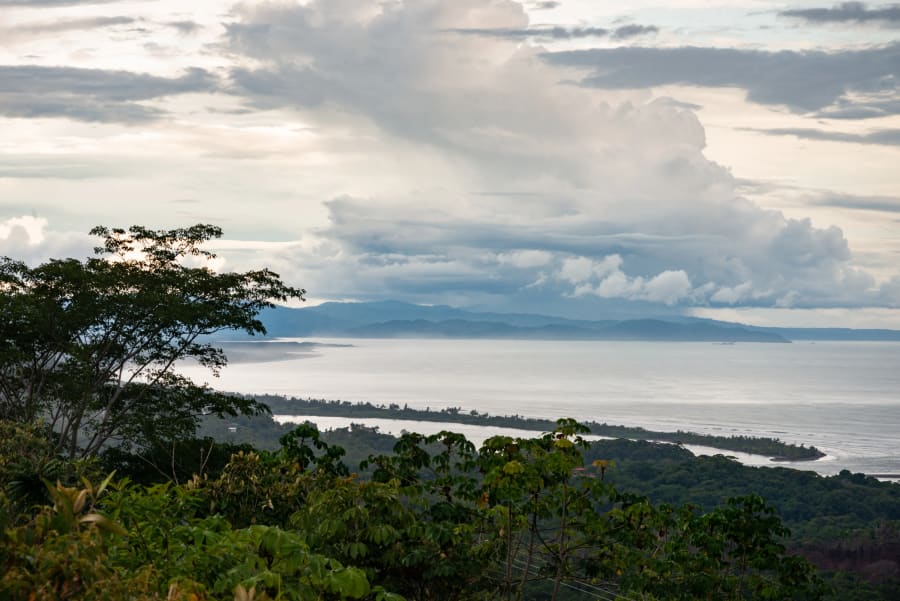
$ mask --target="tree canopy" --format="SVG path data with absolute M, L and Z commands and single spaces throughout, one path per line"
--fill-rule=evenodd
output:
M 275 301 L 302 299 L 306 291 L 283 284 L 278 274 L 266 269 L 243 272 L 216 273 L 207 264 L 215 255 L 202 247 L 205 242 L 221 236 L 221 228 L 200 224 L 185 228 L 158 231 L 135 225 L 126 230 L 97 227 L 90 232 L 103 240 L 88 259 L 54 259 L 33 268 L 7 257 L 0 258 L 0 418 L 22 423 L 44 420 L 55 434 L 59 451 L 72 458 L 92 455 L 110 441 L 139 446 L 192 435 L 201 414 L 231 415 L 260 413 L 267 407 L 253 400 L 221 394 L 199 385 L 173 370 L 178 361 L 192 359 L 216 373 L 228 362 L 224 352 L 209 341 L 208 336 L 224 330 L 241 330 L 252 335 L 266 332 L 257 314 Z

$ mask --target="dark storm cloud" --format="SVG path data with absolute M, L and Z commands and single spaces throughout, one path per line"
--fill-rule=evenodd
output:
M 793 136 L 804 139 L 855 143 L 859 144 L 900 146 L 900 129 L 884 129 L 862 134 L 855 134 L 840 132 L 832 132 L 810 128 L 781 128 L 765 129 L 743 128 L 747 131 L 753 131 L 769 135 Z
M 885 5 L 869 9 L 865 3 L 859 2 L 845 2 L 830 8 L 818 8 L 789 10 L 780 12 L 779 15 L 788 17 L 801 19 L 811 23 L 867 23 L 874 22 L 895 27 L 900 26 L 900 4 Z
M 129 123 L 144 122 L 160 118 L 164 113 L 158 109 L 139 104 L 139 102 L 177 94 L 213 91 L 216 87 L 215 79 L 203 69 L 191 69 L 181 78 L 166 78 L 130 72 L 66 67 L 22 66 L 0 65 L 0 115 L 24 118 L 62 117 L 91 122 L 122 122 Z
M 819 111 L 840 102 L 840 107 L 846 111 L 868 107 L 896 114 L 900 109 L 893 100 L 885 103 L 885 96 L 896 93 L 900 84 L 900 44 L 895 43 L 884 47 L 836 52 L 810 51 L 787 51 L 773 52 L 725 48 L 693 47 L 664 48 L 630 47 L 569 51 L 544 54 L 546 59 L 555 64 L 586 68 L 593 71 L 581 81 L 582 85 L 599 88 L 641 88 L 665 85 L 689 85 L 709 87 L 737 87 L 745 90 L 749 100 L 762 104 L 784 105 L 797 112 Z M 845 97 L 852 92 L 863 97 L 859 102 L 852 102 Z M 851 118 L 851 113 L 845 111 L 844 118 Z

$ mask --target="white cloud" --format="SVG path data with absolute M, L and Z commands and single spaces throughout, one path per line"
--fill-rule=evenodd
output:
M 594 295 L 603 298 L 617 298 L 647 301 L 669 305 L 673 305 L 692 296 L 694 291 L 687 273 L 683 270 L 666 270 L 648 279 L 640 276 L 629 276 L 621 270 L 622 260 L 618 255 L 611 255 L 596 264 L 592 262 L 589 274 L 578 280 L 569 279 L 570 282 L 578 284 L 573 291 L 574 296 Z M 571 264 L 575 259 L 567 259 Z M 598 283 L 590 284 L 591 279 Z
M 691 292 L 692 288 L 690 280 L 686 272 L 682 270 L 673 271 L 669 270 L 659 274 L 644 284 L 642 294 L 639 298 L 655 302 L 660 302 L 669 305 L 673 305 L 679 301 L 689 296 Z
M 784 215 L 743 198 L 729 169 L 710 160 L 698 105 L 717 101 L 710 90 L 694 104 L 680 102 L 685 85 L 663 91 L 677 100 L 653 97 L 659 90 L 590 89 L 572 84 L 581 73 L 546 60 L 544 48 L 519 39 L 459 33 L 474 28 L 514 31 L 534 26 L 519 3 L 500 0 L 322 0 L 244 3 L 223 17 L 220 3 L 207 0 L 189 6 L 166 0 L 154 2 L 89 7 L 70 2 L 65 15 L 33 14 L 33 23 L 50 23 L 59 16 L 81 26 L 117 17 L 155 26 L 129 35 L 112 26 L 94 30 L 92 36 L 68 29 L 63 43 L 47 35 L 16 43 L 0 62 L 20 85 L 8 91 L 0 145 L 0 183 L 11 215 L 37 210 L 60 229 L 77 220 L 169 227 L 197 221 L 216 221 L 235 239 L 220 242 L 226 266 L 241 269 L 267 264 L 320 297 L 393 297 L 429 302 L 533 301 L 549 311 L 559 304 L 628 300 L 665 305 L 836 307 L 896 303 L 895 268 L 882 250 L 877 281 L 851 249 L 848 230 L 830 226 L 820 210 L 806 220 L 808 203 Z M 0 237 L 3 248 L 37 257 L 69 244 L 47 226 L 41 244 L 19 228 Z M 702 52 L 703 57 L 770 63 L 774 56 L 764 51 Z M 188 40 L 164 24 L 174 19 L 195 21 L 203 28 Z M 771 110 L 755 128 L 803 127 L 799 114 L 787 125 Z M 769 168 L 781 155 L 746 145 L 753 163 Z M 632 21 L 660 26 L 659 38 L 668 45 L 671 28 L 644 13 Z M 577 26 L 614 29 L 610 7 L 596 9 L 605 21 Z M 46 105 L 18 102 L 24 81 Z M 575 24 L 567 2 L 550 12 Z M 783 138 L 753 134 L 773 149 Z M 789 55 L 806 65 L 816 52 Z M 824 175 L 804 163 L 790 169 Z M 713 4 L 698 1 L 692 8 L 702 12 Z M 227 80 L 228 91 L 208 93 Z M 737 110 L 747 106 L 734 94 Z
M 752 282 L 745 282 L 735 286 L 719 288 L 710 298 L 711 302 L 732 305 L 736 304 L 747 296 L 752 289 Z
M 46 219 L 30 216 L 19 216 L 0 221 L 0 256 L 6 256 L 33 266 L 52 258 L 85 257 L 92 253 L 94 243 L 87 234 L 50 230 Z
M 523 28 L 528 21 L 518 4 L 483 0 L 396 2 L 372 11 L 369 2 L 346 0 L 340 3 L 272 4 L 241 8 L 240 21 L 228 30 L 232 48 L 257 62 L 257 68 L 233 70 L 234 89 L 252 106 L 296 111 L 300 118 L 330 128 L 359 126 L 366 137 L 377 136 L 376 152 L 397 162 L 388 168 L 401 169 L 407 156 L 431 157 L 443 179 L 404 170 L 404 183 L 416 194 L 390 192 L 359 197 L 351 194 L 329 204 L 330 225 L 316 233 L 340 247 L 342 270 L 329 270 L 329 276 L 345 273 L 351 294 L 360 294 L 370 284 L 399 293 L 423 294 L 429 284 L 435 294 L 513 293 L 529 286 L 562 296 L 625 298 L 665 304 L 790 303 L 801 306 L 871 302 L 873 280 L 854 265 L 847 241 L 839 228 L 816 228 L 809 219 L 791 219 L 740 197 L 731 173 L 704 157 L 705 132 L 691 109 L 665 99 L 654 101 L 650 93 L 579 88 L 563 83 L 567 73 L 541 59 L 542 49 L 510 39 L 453 33 L 464 28 Z
M 34 245 L 41 243 L 45 237 L 43 231 L 47 224 L 46 219 L 38 218 L 31 216 L 23 216 L 10 218 L 0 224 L 0 238 L 5 239 L 8 243 L 21 245 L 22 247 Z
M 594 260 L 585 257 L 564 258 L 559 271 L 559 277 L 571 283 L 576 284 L 588 280 L 594 273 Z
M 552 260 L 552 254 L 548 252 L 540 250 L 521 250 L 502 253 L 497 255 L 497 260 L 502 264 L 508 264 L 520 268 L 532 268 L 544 266 Z

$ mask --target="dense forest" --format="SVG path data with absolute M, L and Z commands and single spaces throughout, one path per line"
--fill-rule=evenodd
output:
M 178 360 L 193 359 L 215 372 L 226 364 L 224 352 L 209 341 L 220 331 L 265 332 L 257 314 L 275 300 L 302 299 L 305 291 L 287 286 L 270 270 L 220 274 L 193 264 L 213 256 L 201 244 L 221 234 L 217 227 L 200 225 L 180 230 L 94 229 L 102 241 L 93 258 L 53 260 L 35 267 L 0 258 L 0 601 L 59 599 L 166 601 L 368 599 L 374 600 L 781 599 L 895 599 L 899 590 L 897 560 L 900 487 L 848 472 L 833 478 L 778 468 L 747 468 L 724 457 L 694 458 L 676 445 L 626 440 L 590 442 L 583 438 L 592 428 L 569 419 L 544 423 L 534 437 L 492 436 L 479 447 L 448 430 L 429 437 L 409 432 L 396 439 L 364 427 L 322 433 L 314 425 L 278 426 L 264 400 L 225 394 L 193 383 L 172 369 Z
M 170 447 L 128 452 L 113 447 L 91 461 L 50 460 L 46 430 L 5 423 L 1 438 L 0 475 L 5 485 L 0 512 L 5 528 L 1 554 L 3 598 L 142 599 L 341 599 L 591 599 L 893 599 L 900 590 L 895 567 L 900 534 L 900 486 L 849 472 L 828 478 L 784 468 L 750 468 L 721 456 L 695 458 L 675 445 L 625 440 L 585 442 L 583 426 L 563 419 L 552 432 L 532 439 L 494 437 L 477 450 L 461 436 L 449 433 L 426 437 L 409 433 L 398 439 L 361 426 L 321 433 L 312 424 L 284 428 L 272 422 L 270 432 L 281 433 L 274 450 L 206 439 L 183 440 Z M 356 471 L 340 442 L 350 442 L 353 455 L 366 457 Z M 264 438 L 262 427 L 242 429 Z M 224 420 L 205 429 L 227 428 Z
M 812 472 L 779 467 L 750 467 L 723 456 L 697 457 L 678 445 L 636 440 L 616 439 L 592 442 L 583 452 L 586 467 L 597 461 L 606 462 L 605 478 L 618 489 L 644 495 L 652 502 L 712 509 L 726 503 L 729 498 L 757 494 L 773 507 L 791 533 L 784 541 L 789 551 L 803 555 L 817 566 L 830 584 L 837 587 L 831 599 L 894 599 L 900 597 L 900 582 L 897 558 L 900 554 L 900 485 L 845 471 L 835 476 L 824 477 Z M 278 438 L 294 426 L 280 425 L 267 416 L 232 420 L 208 420 L 200 428 L 201 433 L 232 444 L 250 444 L 276 450 Z M 388 454 L 398 439 L 362 425 L 322 432 L 322 438 L 332 444 L 346 448 L 345 463 L 356 466 L 370 454 Z M 369 470 L 359 472 L 365 477 L 372 475 Z

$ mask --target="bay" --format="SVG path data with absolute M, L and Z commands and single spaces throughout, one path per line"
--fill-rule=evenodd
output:
M 493 414 L 551 418 L 567 417 L 668 431 L 683 430 L 722 435 L 773 436 L 792 443 L 817 446 L 828 454 L 827 459 L 792 465 L 830 475 L 844 469 L 873 474 L 900 474 L 900 342 L 828 342 L 781 344 L 742 343 L 731 345 L 671 342 L 366 339 L 316 339 L 325 346 L 303 345 L 303 352 L 254 352 L 252 360 L 232 362 L 217 379 L 198 366 L 182 365 L 181 372 L 221 390 L 243 393 L 266 393 L 307 398 L 405 404 L 416 409 L 454 407 Z

